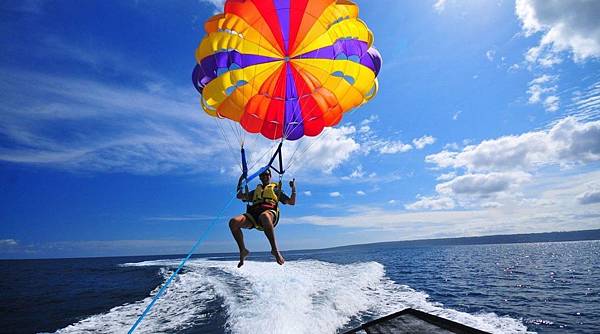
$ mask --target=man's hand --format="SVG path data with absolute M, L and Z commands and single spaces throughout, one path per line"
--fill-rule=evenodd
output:
M 291 186 L 292 191 L 295 191 L 295 178 L 289 182 L 290 188 Z

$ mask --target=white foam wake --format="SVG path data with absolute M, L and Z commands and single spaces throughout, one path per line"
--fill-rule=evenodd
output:
M 427 300 L 428 296 L 409 287 L 395 283 L 385 276 L 384 267 L 379 263 L 371 262 L 342 265 L 313 260 L 289 261 L 282 267 L 270 262 L 258 262 L 248 261 L 240 270 L 235 266 L 237 262 L 228 261 L 192 260 L 155 305 L 153 309 L 140 325 L 135 333 L 172 333 L 203 323 L 210 322 L 210 303 L 221 297 L 226 316 L 226 331 L 233 333 L 333 333 L 354 318 L 362 319 L 366 316 L 381 316 L 409 307 L 415 308 L 494 333 L 526 333 L 526 327 L 517 320 L 507 317 L 500 317 L 492 313 L 475 315 L 445 308 L 441 305 Z M 127 331 L 150 301 L 149 297 L 141 301 L 116 307 L 103 314 L 95 315 L 57 331 L 57 333 L 122 333 Z M 126 264 L 130 266 L 164 266 L 172 268 L 179 264 L 179 260 L 163 260 Z M 165 270 L 163 274 L 166 279 L 170 273 Z

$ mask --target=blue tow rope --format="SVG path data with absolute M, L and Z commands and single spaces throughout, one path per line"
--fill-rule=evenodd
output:
M 131 328 L 128 332 L 128 334 L 132 334 L 144 318 L 149 312 L 153 306 L 156 302 L 166 290 L 167 288 L 178 274 L 185 264 L 191 257 L 195 251 L 198 246 L 202 243 L 211 230 L 220 219 L 225 210 L 229 207 L 235 198 L 234 195 L 229 201 L 222 209 L 219 213 L 217 217 L 212 221 L 208 227 L 195 243 L 192 248 L 187 255 L 181 262 L 176 270 L 169 278 L 154 297 L 150 303 Z
M 132 334 L 151 309 L 158 299 L 163 295 L 167 288 L 185 265 L 185 264 L 191 257 L 197 248 L 204 240 L 214 226 L 220 219 L 225 210 L 231 205 L 236 196 L 233 196 L 225 206 L 221 210 L 215 219 L 209 225 L 193 246 L 185 258 L 181 262 L 176 270 L 169 278 L 161 288 L 128 332 L 128 334 Z M 241 150 L 242 165 L 244 181 L 244 186 L 247 187 L 249 181 L 253 179 L 266 170 L 273 168 L 272 164 L 276 157 L 279 156 L 279 170 L 274 169 L 281 174 L 283 173 L 282 165 L 281 148 L 282 144 L 280 143 L 278 148 L 267 165 L 261 168 L 256 172 L 249 176 L 247 175 L 248 170 L 245 153 L 243 146 Z

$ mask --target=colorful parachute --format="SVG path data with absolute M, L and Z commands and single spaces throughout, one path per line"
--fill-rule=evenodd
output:
M 370 100 L 377 92 L 377 75 L 381 66 L 381 55 L 372 47 L 373 37 L 365 23 L 358 18 L 358 7 L 349 0 L 226 0 L 223 13 L 212 17 L 205 24 L 206 35 L 197 49 L 195 55 L 197 63 L 193 72 L 193 83 L 202 96 L 201 103 L 203 108 L 209 115 L 229 119 L 239 123 L 248 132 L 259 133 L 270 139 L 296 140 L 304 136 L 315 136 L 321 133 L 324 127 L 337 125 L 344 113 Z

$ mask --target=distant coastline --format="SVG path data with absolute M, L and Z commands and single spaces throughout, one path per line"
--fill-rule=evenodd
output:
M 558 232 L 533 233 L 521 234 L 497 235 L 469 237 L 460 237 L 433 239 L 426 239 L 398 241 L 382 242 L 363 244 L 358 244 L 326 248 L 329 250 L 340 250 L 340 249 L 361 247 L 368 248 L 372 248 L 384 246 L 395 247 L 434 246 L 461 245 L 507 244 L 516 243 L 558 242 L 600 240 L 600 229 L 587 230 Z
M 381 247 L 403 247 L 436 246 L 469 245 L 500 244 L 523 243 L 580 241 L 600 240 L 600 229 L 589 230 L 519 234 L 499 235 L 481 236 L 410 240 L 381 242 L 361 244 L 355 244 L 325 248 L 297 249 L 284 250 L 287 252 L 322 251 L 354 249 L 360 248 L 365 249 Z M 3 257 L 0 253 L 0 261 L 29 260 L 49 260 L 72 259 L 109 258 L 147 258 L 152 257 L 165 258 L 177 258 L 184 257 L 186 254 L 131 254 L 96 256 L 68 257 L 28 257 L 24 258 L 14 257 Z M 237 252 L 213 252 L 211 253 L 196 253 L 195 256 L 213 256 L 217 255 L 237 257 Z M 253 253 L 269 253 L 265 251 L 257 251 Z

